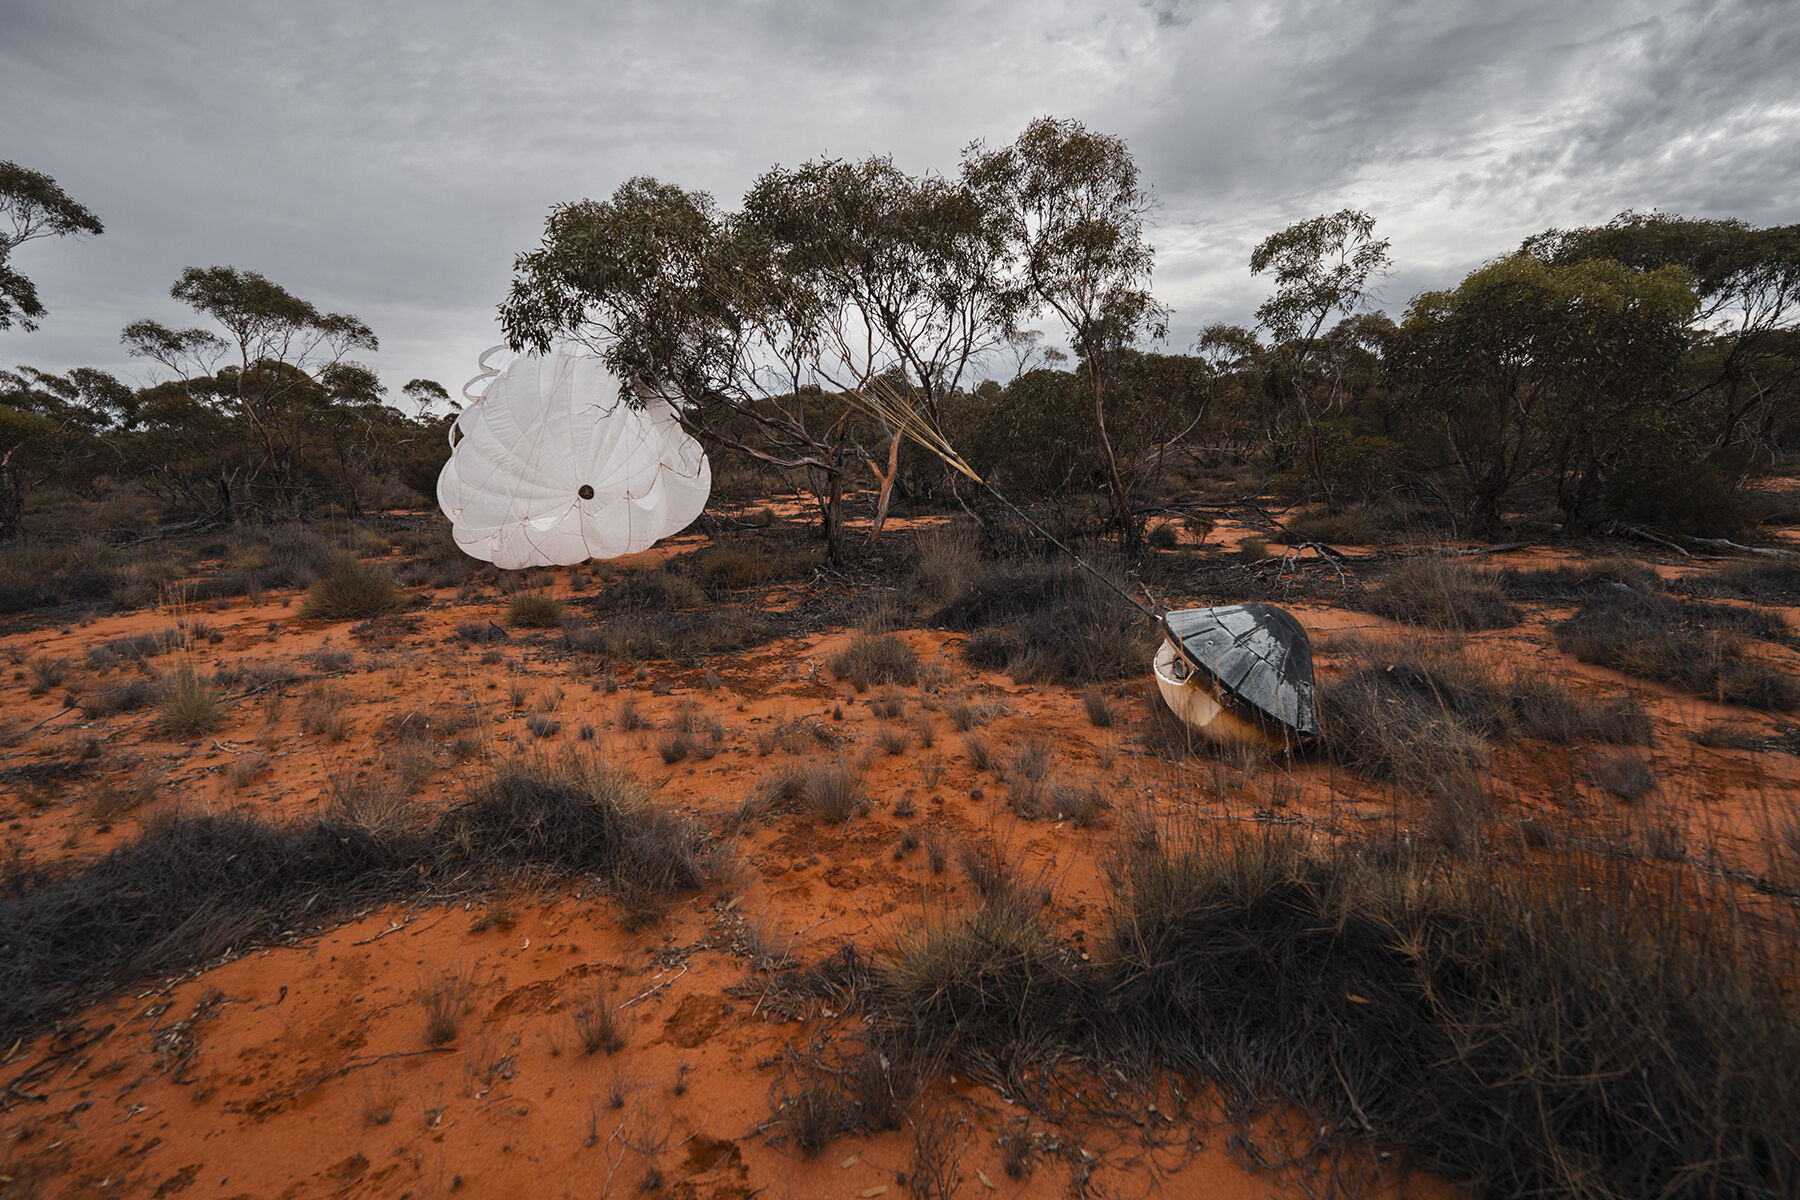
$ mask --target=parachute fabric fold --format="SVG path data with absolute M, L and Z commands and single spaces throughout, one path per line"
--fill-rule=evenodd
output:
M 491 379 L 485 393 L 457 417 L 452 430 L 453 452 L 438 478 L 437 497 L 458 545 L 467 553 L 508 569 L 570 564 L 639 552 L 690 524 L 702 512 L 710 491 L 710 468 L 702 448 L 680 427 L 668 402 L 654 398 L 641 410 L 621 400 L 619 384 L 600 358 L 560 350 L 549 355 L 522 354 Z

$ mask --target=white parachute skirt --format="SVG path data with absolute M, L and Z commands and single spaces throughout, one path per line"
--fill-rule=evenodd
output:
M 491 376 L 485 393 L 461 413 L 451 428 L 452 455 L 438 476 L 437 497 L 460 549 L 507 569 L 571 564 L 639 552 L 686 527 L 702 513 L 710 491 L 710 466 L 700 445 L 681 428 L 668 401 L 657 398 L 638 409 L 622 400 L 619 383 L 599 357 L 558 350 L 549 355 L 522 354 L 496 374 L 482 355 L 483 377 Z

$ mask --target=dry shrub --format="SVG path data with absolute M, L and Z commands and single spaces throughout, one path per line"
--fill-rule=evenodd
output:
M 1577 603 L 1599 592 L 1621 588 L 1642 590 L 1655 588 L 1660 580 L 1656 571 L 1644 563 L 1625 558 L 1609 557 L 1570 565 L 1532 570 L 1505 569 L 1495 572 L 1492 576 L 1514 600 Z
M 835 676 L 850 683 L 860 693 L 877 684 L 896 685 L 911 685 L 917 682 L 920 664 L 917 653 L 907 642 L 893 634 L 864 632 L 856 635 L 848 646 L 830 659 L 827 664 Z
M 757 586 L 769 581 L 775 573 L 774 565 L 761 554 L 729 546 L 719 546 L 696 557 L 697 572 L 707 587 L 719 590 L 738 590 Z
M 424 1031 L 427 1043 L 434 1047 L 443 1045 L 456 1038 L 473 989 L 473 980 L 467 971 L 459 966 L 421 976 L 416 994 L 425 1019 Z
M 392 612 L 404 607 L 408 599 L 392 575 L 383 567 L 363 563 L 355 559 L 347 558 L 338 561 L 310 586 L 301 604 L 300 615 L 307 618 L 330 620 L 366 619 Z
M 195 737 L 211 732 L 224 722 L 224 697 L 217 687 L 202 679 L 191 667 L 183 666 L 163 676 L 158 684 L 156 698 L 157 724 L 164 732 L 180 737 Z
M 1521 616 L 1498 581 L 1491 576 L 1448 559 L 1433 557 L 1410 558 L 1387 572 L 1367 597 L 1364 605 L 1370 612 L 1398 621 L 1440 629 L 1467 631 L 1515 626 Z
M 1115 716 L 1105 689 L 1095 685 L 1090 685 L 1082 691 L 1083 705 L 1091 724 L 1099 728 L 1110 728 L 1114 723 Z
M 972 634 L 963 647 L 964 658 L 978 668 L 1007 671 L 1018 682 L 1054 682 L 1073 684 L 1116 679 L 1139 673 L 1154 647 L 1155 638 L 1136 618 L 1136 610 L 1094 578 L 1070 564 L 1060 562 L 1001 568 L 977 581 L 966 593 L 942 607 L 934 616 L 934 622 Z
M 418 809 L 407 796 L 406 789 L 393 781 L 358 779 L 341 773 L 327 779 L 327 820 L 334 823 L 359 828 L 380 839 L 394 838 L 414 828 L 418 822 Z
M 563 602 L 547 594 L 539 592 L 529 592 L 516 595 L 508 606 L 506 618 L 508 624 L 522 628 L 543 629 L 557 628 L 563 621 L 567 609 Z
M 618 582 L 604 591 L 597 600 L 600 607 L 613 610 L 634 610 L 666 613 L 675 610 L 696 608 L 706 603 L 706 597 L 702 588 L 690 579 L 666 569 L 660 568 L 648 571 L 631 571 L 624 574 Z
M 915 541 L 914 579 L 920 593 L 933 604 L 943 605 L 962 595 L 980 574 L 982 566 L 978 550 L 979 532 L 968 523 L 959 522 L 921 530 Z
M 0 1040 L 8 1043 L 124 984 L 152 975 L 179 974 L 230 950 L 282 938 L 369 907 L 506 884 L 519 876 L 548 873 L 597 881 L 620 900 L 630 921 L 650 920 L 673 895 L 698 889 L 706 880 L 711 859 L 705 834 L 695 823 L 656 805 L 631 779 L 588 757 L 569 756 L 552 765 L 518 762 L 503 768 L 427 829 L 395 829 L 381 837 L 333 812 L 316 822 L 280 826 L 236 815 L 162 819 L 96 861 L 65 863 L 50 871 L 8 866 L 0 876 L 0 927 L 9 932 L 0 952 Z
M 302 710 L 300 723 L 303 734 L 322 737 L 331 742 L 340 742 L 347 736 L 350 728 L 350 719 L 344 708 L 343 696 L 335 690 L 321 686 L 312 695 Z
M 1591 771 L 1591 778 L 1598 787 L 1622 800 L 1633 802 L 1640 801 L 1656 789 L 1656 775 L 1650 760 L 1641 755 L 1631 754 L 1609 754 L 1596 760 Z
M 866 811 L 867 805 L 858 773 L 842 762 L 814 762 L 801 768 L 798 777 L 798 797 L 816 817 L 829 823 L 842 824 Z
M 1744 659 L 1740 645 L 1746 638 L 1793 644 L 1792 634 L 1781 617 L 1753 609 L 1685 601 L 1629 589 L 1607 589 L 1589 598 L 1574 615 L 1554 627 L 1557 646 L 1578 659 L 1671 685 L 1723 702 L 1784 712 L 1800 707 L 1800 680 L 1774 668 Z
M 1716 570 L 1688 575 L 1673 588 L 1693 596 L 1731 598 L 1789 606 L 1800 605 L 1800 562 L 1789 560 L 1735 560 Z
M 105 718 L 124 712 L 136 711 L 150 705 L 156 698 L 156 686 L 149 680 L 140 678 L 96 692 L 82 694 L 80 706 L 83 716 L 91 720 Z
M 1220 827 L 1186 829 L 1176 842 L 1138 838 L 1115 858 L 1104 934 L 1083 962 L 1031 906 L 1002 890 L 963 916 L 932 918 L 897 937 L 859 989 L 867 1019 L 839 1057 L 825 1044 L 813 1054 L 821 1081 L 840 1077 L 851 1058 L 874 1054 L 894 1065 L 893 1092 L 916 1096 L 943 1070 L 1008 1092 L 1051 1117 L 1063 1092 L 1018 1087 L 1078 1060 L 1086 1073 L 1120 1080 L 1123 1108 L 1139 1114 L 1157 1079 L 1192 1079 L 1216 1090 L 1241 1129 L 1296 1107 L 1312 1119 L 1288 1161 L 1338 1163 L 1346 1130 L 1483 1194 L 1626 1200 L 1633 1197 L 1788 1196 L 1800 1179 L 1800 1029 L 1789 984 L 1795 961 L 1792 925 L 1745 920 L 1738 904 L 1694 890 L 1728 885 L 1621 860 L 1571 858 L 1548 869 L 1487 859 L 1449 873 L 1386 842 L 1360 846 L 1270 831 L 1255 836 Z M 824 1129 L 862 1128 L 851 1114 Z
M 912 735 L 905 729 L 885 725 L 876 732 L 876 744 L 886 755 L 895 756 L 903 754 L 912 745 Z
M 626 1040 L 617 1020 L 609 990 L 598 986 L 591 1000 L 577 1009 L 574 1016 L 576 1036 L 584 1054 L 591 1056 L 602 1052 L 610 1056 L 624 1047 Z

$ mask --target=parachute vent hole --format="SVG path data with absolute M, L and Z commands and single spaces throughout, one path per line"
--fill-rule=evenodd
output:
M 583 484 L 578 490 L 578 497 L 582 500 L 590 500 L 594 498 L 595 493 L 594 489 L 591 485 Z

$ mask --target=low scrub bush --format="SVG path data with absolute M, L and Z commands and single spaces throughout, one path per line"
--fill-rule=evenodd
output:
M 1620 589 L 1655 590 L 1660 580 L 1654 569 L 1639 561 L 1615 557 L 1571 565 L 1531 570 L 1505 569 L 1493 573 L 1492 577 L 1510 598 L 1522 601 L 1578 602 L 1603 591 Z
M 303 617 L 328 620 L 366 619 L 395 611 L 405 606 L 407 598 L 393 577 L 385 568 L 346 558 L 334 564 L 309 587 L 302 602 L 300 612 Z
M 1273 832 L 1248 836 L 1215 828 L 1186 830 L 1177 841 L 1137 838 L 1114 859 L 1102 935 L 1084 956 L 1057 936 L 1034 901 L 995 887 L 977 908 L 905 930 L 871 966 L 844 950 L 826 966 L 838 988 L 811 984 L 814 995 L 860 995 L 867 1028 L 837 1059 L 821 1052 L 820 1079 L 840 1078 L 862 1057 L 893 1065 L 891 1089 L 904 1102 L 922 1094 L 943 1070 L 1000 1088 L 1048 1120 L 1065 1114 L 1069 1078 L 1107 1078 L 1121 1111 L 1137 1113 L 1174 1078 L 1216 1090 L 1242 1130 L 1269 1112 L 1305 1111 L 1309 1130 L 1284 1148 L 1288 1163 L 1333 1162 L 1348 1136 L 1388 1149 L 1479 1194 L 1623 1200 L 1634 1197 L 1790 1196 L 1800 1185 L 1800 1038 L 1788 982 L 1794 968 L 1791 926 L 1737 921 L 1729 900 L 1695 910 L 1694 880 L 1630 861 L 1572 858 L 1549 869 L 1497 863 L 1448 875 L 1381 843 L 1362 847 Z
M 702 588 L 692 580 L 669 570 L 661 568 L 649 571 L 632 571 L 625 573 L 619 581 L 600 594 L 596 603 L 606 610 L 667 612 L 695 608 L 705 604 L 707 598 Z
M 860 693 L 875 685 L 912 685 L 918 681 L 920 661 L 915 649 L 895 634 L 858 633 L 848 646 L 828 660 L 827 666 L 838 678 L 850 683 Z
M 975 582 L 963 595 L 938 610 L 933 622 L 973 634 L 964 645 L 963 655 L 973 666 L 1009 672 L 1018 682 L 1054 682 L 1074 684 L 1117 679 L 1141 672 L 1154 647 L 1155 637 L 1137 618 L 1137 611 L 1095 579 L 1071 565 L 1056 563 L 1001 569 Z
M 564 603 L 542 592 L 519 593 L 509 604 L 506 617 L 507 623 L 518 627 L 536 629 L 556 628 L 562 623 L 566 609 Z
M 953 523 L 919 531 L 914 543 L 913 583 L 917 592 L 931 605 L 942 605 L 953 601 L 964 594 L 979 576 L 982 570 L 978 531 L 967 523 Z
M 1469 631 L 1507 627 L 1518 623 L 1521 616 L 1498 581 L 1481 572 L 1446 559 L 1427 557 L 1409 559 L 1385 573 L 1365 598 L 1365 606 L 1371 613 L 1407 623 L 1440 629 Z
M 1738 560 L 1716 570 L 1691 574 L 1673 585 L 1673 589 L 1692 596 L 1743 599 L 1767 604 L 1800 605 L 1800 559 Z
M 1792 635 L 1782 618 L 1756 609 L 1678 600 L 1646 592 L 1610 589 L 1592 596 L 1574 615 L 1554 627 L 1557 646 L 1581 660 L 1684 689 L 1721 702 L 1782 711 L 1800 708 L 1800 679 L 1771 667 L 1744 659 L 1739 645 L 1745 638 L 1792 643 Z
M 709 588 L 717 590 L 738 590 L 757 586 L 768 582 L 776 572 L 773 564 L 761 554 L 729 546 L 720 546 L 697 556 L 694 566 L 702 582 Z
M 472 789 L 465 801 L 425 829 L 371 814 L 391 811 L 370 793 L 349 804 L 333 804 L 319 821 L 280 826 L 242 816 L 187 817 L 160 822 L 99 859 L 40 868 L 13 862 L 0 868 L 0 1038 L 8 1043 L 120 986 L 146 976 L 180 972 L 225 953 L 325 924 L 375 904 L 466 894 L 471 885 L 504 886 L 517 872 L 548 872 L 599 880 L 636 920 L 653 916 L 670 896 L 702 886 L 711 864 L 706 836 L 695 823 L 658 806 L 629 778 L 587 757 L 571 757 L 554 766 L 512 763 Z
M 219 689 L 199 676 L 191 667 L 182 667 L 165 675 L 158 683 L 155 702 L 158 726 L 165 732 L 180 737 L 195 737 L 214 731 L 224 720 L 224 699 Z

